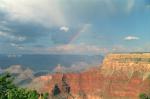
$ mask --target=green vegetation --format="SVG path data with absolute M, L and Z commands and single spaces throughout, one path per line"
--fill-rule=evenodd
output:
M 143 93 L 142 92 L 139 96 L 140 99 L 150 99 L 150 96 L 146 95 L 148 94 Z
M 56 84 L 52 92 L 54 97 L 55 96 L 56 96 L 60 94 L 61 92 L 57 84 Z
M 1 75 L 0 76 L 0 99 L 39 99 L 37 98 L 41 97 L 41 99 L 48 99 L 48 95 L 49 97 L 48 93 L 42 94 L 41 95 L 35 90 L 30 90 L 25 88 L 21 88 L 17 87 L 14 83 L 13 85 L 13 80 L 14 80 L 10 74 L 3 74 Z

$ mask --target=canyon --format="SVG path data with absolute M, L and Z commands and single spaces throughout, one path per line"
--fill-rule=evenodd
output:
M 139 94 L 142 93 L 149 93 L 150 85 L 150 53 L 115 53 L 111 54 L 108 54 L 104 59 L 102 64 L 98 67 L 92 68 L 82 72 L 78 73 L 65 73 L 67 74 L 61 73 L 61 72 L 50 75 L 43 76 L 39 78 L 42 81 L 44 81 L 43 87 L 41 87 L 40 91 L 43 92 L 48 92 L 52 94 L 53 89 L 56 84 L 58 85 L 62 93 L 63 93 L 63 79 L 65 79 L 65 82 L 69 85 L 70 89 L 70 93 L 74 98 L 75 99 L 138 99 Z

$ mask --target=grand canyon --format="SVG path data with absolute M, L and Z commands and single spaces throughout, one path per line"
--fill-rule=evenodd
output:
M 40 90 L 42 92 L 49 92 L 51 93 L 56 83 L 59 87 L 61 91 L 62 90 L 63 84 L 63 78 L 65 78 L 66 82 L 70 87 L 70 93 L 74 98 L 75 99 L 138 99 L 139 95 L 139 94 L 143 92 L 148 93 L 148 92 L 150 88 L 150 78 L 149 80 L 150 74 L 150 53 L 117 53 L 113 54 L 108 54 L 104 59 L 102 64 L 97 68 L 92 68 L 87 70 L 80 73 L 63 73 L 59 72 L 51 75 L 42 76 L 36 79 L 36 80 L 40 81 L 44 81 L 44 85 L 43 86 Z
M 150 99 L 150 24 L 150 0 L 0 0 L 0 99 Z

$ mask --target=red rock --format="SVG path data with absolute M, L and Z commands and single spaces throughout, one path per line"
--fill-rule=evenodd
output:
M 144 61 L 150 59 L 150 54 L 109 54 L 104 60 L 102 67 L 98 68 L 94 68 L 81 73 L 74 73 L 62 74 L 58 73 L 52 75 L 52 79 L 49 83 L 45 84 L 45 86 L 42 90 L 49 92 L 51 92 L 53 88 L 56 83 L 59 85 L 60 89 L 62 89 L 62 78 L 64 74 L 66 78 L 66 81 L 69 85 L 71 88 L 71 94 L 77 97 L 79 94 L 81 99 L 83 99 L 82 96 L 86 97 L 86 99 L 102 99 L 100 98 L 107 99 L 116 99 L 121 97 L 121 99 L 127 99 L 125 98 L 132 99 L 138 99 L 138 97 L 139 93 L 143 92 L 147 92 L 150 87 L 149 85 L 150 81 L 148 80 L 143 80 L 145 73 L 150 71 L 150 63 L 146 61 Z M 139 60 L 135 62 L 135 59 L 141 59 Z

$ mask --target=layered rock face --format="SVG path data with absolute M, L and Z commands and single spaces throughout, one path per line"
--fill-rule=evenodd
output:
M 106 57 L 103 62 L 102 70 L 103 70 L 106 75 L 107 73 L 110 74 L 114 71 L 121 71 L 127 73 L 131 73 L 137 71 L 141 73 L 145 73 L 150 71 L 150 53 L 143 53 L 135 54 L 137 53 L 133 53 L 129 54 L 110 54 L 107 56 Z
M 50 92 L 51 93 L 56 83 L 59 87 L 61 91 L 63 86 L 62 82 L 62 78 L 65 76 L 67 82 L 71 89 L 70 90 L 70 94 L 76 99 L 138 99 L 138 97 L 139 93 L 144 92 L 148 92 L 150 88 L 150 80 L 148 79 L 150 74 L 150 53 L 132 53 L 128 54 L 109 54 L 104 60 L 102 66 L 98 68 L 94 68 L 81 73 L 75 73 L 63 74 L 59 73 L 52 75 L 51 76 L 51 81 L 47 82 L 43 88 L 41 89 L 44 91 Z
M 102 94 L 101 94 L 103 90 L 102 90 L 104 86 L 103 86 L 104 84 L 103 79 L 104 81 L 103 75 L 99 74 L 101 73 L 97 71 L 99 70 L 94 70 L 96 71 L 89 71 L 81 73 L 74 73 L 64 74 L 60 74 L 60 73 L 52 75 L 52 79 L 49 83 L 48 82 L 42 90 L 44 91 L 48 91 L 48 92 L 52 93 L 52 91 L 56 83 L 59 87 L 61 91 L 62 89 L 62 77 L 65 76 L 67 84 L 69 85 L 71 89 L 69 90 L 71 90 L 70 94 L 76 98 L 74 99 L 102 99 L 100 98 Z
M 147 92 L 150 88 L 149 84 L 150 84 L 149 80 L 150 72 L 150 53 L 130 53 L 128 54 L 109 54 L 104 60 L 102 65 L 101 72 L 107 79 L 108 77 L 110 82 L 111 80 L 111 86 L 110 86 L 113 90 L 110 95 L 118 97 L 125 98 L 138 99 L 138 95 L 142 92 Z

